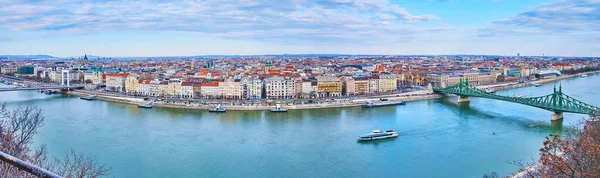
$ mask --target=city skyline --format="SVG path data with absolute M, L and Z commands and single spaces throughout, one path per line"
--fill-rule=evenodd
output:
M 104 56 L 176 56 L 231 55 L 298 54 L 431 55 L 476 54 L 503 55 L 513 56 L 519 53 L 523 56 L 600 56 L 598 24 L 600 0 L 547 1 L 525 2 L 511 0 L 459 1 L 445 0 L 369 1 L 333 0 L 312 2 L 296 1 L 281 1 L 274 3 L 259 1 L 245 1 L 237 3 L 233 1 L 136 2 L 68 1 L 16 1 L 0 2 L 0 54 L 46 54 L 61 57 L 78 56 L 83 53 Z

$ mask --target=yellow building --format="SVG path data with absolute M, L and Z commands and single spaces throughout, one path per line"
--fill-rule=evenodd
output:
M 130 74 L 126 79 L 125 85 L 125 89 L 128 94 L 138 94 L 139 92 L 139 75 L 135 74 Z
M 379 92 L 382 93 L 393 92 L 397 90 L 397 79 L 396 75 L 392 74 L 384 74 L 379 77 Z
M 355 78 L 354 81 L 354 91 L 356 95 L 361 95 L 368 94 L 369 92 L 369 80 L 366 78 Z
M 219 82 L 219 96 L 223 98 L 234 99 L 241 99 L 242 92 L 241 89 L 240 81 L 239 80 L 235 80 L 231 78 L 229 78 L 222 82 Z
M 168 84 L 165 82 L 160 82 L 160 83 L 157 88 L 158 92 L 156 93 L 159 93 L 155 96 L 167 96 L 169 93 Z
M 170 97 L 179 97 L 181 92 L 181 81 L 170 81 L 167 86 L 167 95 Z
M 319 97 L 334 97 L 341 96 L 342 88 L 342 83 L 339 78 L 335 77 L 316 77 L 317 81 L 317 93 Z

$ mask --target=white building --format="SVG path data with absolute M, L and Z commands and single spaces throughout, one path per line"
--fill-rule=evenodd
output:
M 316 90 L 313 90 L 312 83 L 310 80 L 303 80 L 302 83 L 302 97 L 305 98 L 310 98 L 312 94 L 313 95 L 315 94 Z
M 379 76 L 370 76 L 369 78 L 368 76 L 369 84 L 369 93 L 379 93 Z
M 123 92 L 125 91 L 126 81 L 127 76 L 129 76 L 129 73 L 121 73 L 117 74 L 106 74 L 106 90 L 108 91 Z
M 242 95 L 242 98 L 247 99 L 258 99 L 262 98 L 262 95 L 263 83 L 260 79 L 256 78 L 242 78 L 240 82 Z
M 278 77 L 272 77 L 265 79 L 265 89 L 266 97 L 272 99 L 290 98 L 294 98 L 294 94 L 295 90 L 294 89 L 295 85 L 294 84 L 294 80 L 288 79 L 282 77 L 276 76 Z
M 181 85 L 181 90 L 180 97 L 183 98 L 193 98 L 194 94 L 193 87 L 194 83 L 192 82 L 182 82 Z
M 138 85 L 138 94 L 140 95 L 147 96 L 151 96 L 151 84 L 152 80 L 139 80 Z
M 204 98 L 217 98 L 219 95 L 219 82 L 205 82 L 201 84 L 201 96 Z

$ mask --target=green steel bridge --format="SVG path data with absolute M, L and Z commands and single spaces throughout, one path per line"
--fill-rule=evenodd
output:
M 583 102 L 567 95 L 562 92 L 562 86 L 559 86 L 558 91 L 554 86 L 554 92 L 547 95 L 535 97 L 515 97 L 498 95 L 490 93 L 469 84 L 467 79 L 460 81 L 457 85 L 441 88 L 432 89 L 438 93 L 454 94 L 459 96 L 459 102 L 468 102 L 470 97 L 476 97 L 492 99 L 522 104 L 535 107 L 554 112 L 552 120 L 558 120 L 563 118 L 562 112 L 585 114 L 595 117 L 600 116 L 600 108 Z

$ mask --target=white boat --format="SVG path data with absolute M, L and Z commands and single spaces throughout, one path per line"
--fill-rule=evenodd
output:
M 289 109 L 285 109 L 280 106 L 280 104 L 276 104 L 276 108 L 271 109 L 271 112 L 287 112 L 288 110 Z
M 210 112 L 226 112 L 226 109 L 222 108 L 220 104 L 218 105 L 216 105 L 218 106 L 214 108 L 210 108 L 209 111 Z
M 387 130 L 384 132 L 379 131 L 381 130 L 375 130 L 371 133 L 365 134 L 358 137 L 357 140 L 360 141 L 367 141 L 383 139 L 389 138 L 393 138 L 398 137 L 398 135 L 395 130 Z
M 153 106 L 153 102 L 146 102 L 148 103 L 140 104 L 137 106 L 140 108 L 152 108 Z
M 368 102 L 364 104 L 361 105 L 362 108 L 369 108 L 376 107 L 389 106 L 400 105 L 404 105 L 406 102 L 402 100 L 401 101 L 385 102 L 378 103 Z
M 584 78 L 588 76 L 585 74 L 580 75 L 581 78 Z
M 495 90 L 487 88 L 485 90 L 486 93 L 495 93 Z
M 94 100 L 96 97 L 96 95 L 90 95 L 86 96 L 80 97 L 80 99 L 87 100 Z

